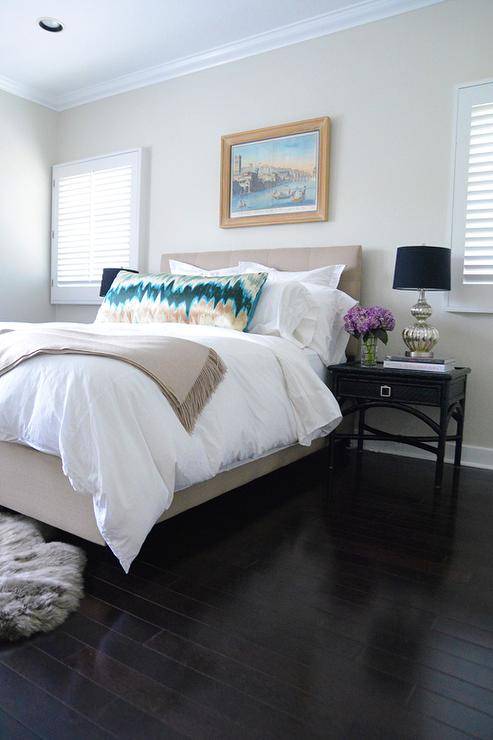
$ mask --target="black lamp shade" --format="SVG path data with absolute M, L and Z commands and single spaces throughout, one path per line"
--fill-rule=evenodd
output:
M 449 291 L 451 287 L 450 276 L 451 252 L 449 248 L 419 245 L 421 246 L 402 246 L 397 248 L 393 288 L 403 290 L 417 290 L 421 289 L 432 290 Z
M 102 273 L 102 277 L 99 296 L 103 297 L 107 294 L 110 289 L 113 282 L 119 272 L 123 270 L 134 273 L 138 273 L 138 271 L 127 268 L 104 268 Z

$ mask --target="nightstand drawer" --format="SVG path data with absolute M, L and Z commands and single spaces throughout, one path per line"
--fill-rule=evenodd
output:
M 440 387 L 431 385 L 414 385 L 401 382 L 388 381 L 378 381 L 367 379 L 346 378 L 342 377 L 338 379 L 337 392 L 338 396 L 362 398 L 375 399 L 383 399 L 404 402 L 413 402 L 419 404 L 440 404 Z

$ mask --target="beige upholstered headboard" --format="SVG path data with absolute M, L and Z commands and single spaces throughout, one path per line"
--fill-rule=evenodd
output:
M 258 262 L 282 270 L 306 270 L 334 264 L 346 264 L 339 287 L 354 298 L 360 301 L 362 272 L 362 246 L 334 246 L 332 247 L 314 247 L 203 252 L 187 252 L 163 254 L 161 258 L 161 271 L 169 271 L 169 259 L 181 260 L 195 265 L 204 269 L 214 269 L 227 266 L 235 266 L 240 261 L 249 261 Z M 355 354 L 357 350 L 357 343 L 351 338 L 348 348 L 348 354 Z

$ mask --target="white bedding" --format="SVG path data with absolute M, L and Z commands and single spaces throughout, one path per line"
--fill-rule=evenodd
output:
M 327 376 L 327 368 L 316 351 L 310 348 L 306 347 L 302 349 L 303 354 L 306 358 L 310 366 L 320 379 L 324 381 Z
M 340 421 L 340 409 L 333 396 L 310 366 L 302 351 L 285 339 L 242 333 L 227 329 L 177 324 L 127 325 L 50 324 L 49 326 L 115 335 L 133 333 L 178 335 L 213 347 L 225 362 L 228 372 L 199 419 L 192 436 L 185 431 L 155 382 L 134 367 L 110 358 L 77 356 L 39 356 L 24 363 L 0 378 L 0 440 L 21 443 L 61 458 L 63 470 L 76 492 L 93 496 L 96 521 L 104 539 L 127 571 L 155 522 L 170 505 L 175 491 L 213 477 L 221 470 L 298 441 L 305 445 L 332 430 Z M 0 329 L 31 327 L 23 324 L 0 324 Z

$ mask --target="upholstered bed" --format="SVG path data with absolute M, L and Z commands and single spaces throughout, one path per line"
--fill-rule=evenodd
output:
M 61 468 L 60 459 L 16 443 L 0 442 L 0 504 L 93 542 L 105 544 L 96 524 L 92 497 L 75 494 Z M 361 246 L 329 247 L 167 254 L 162 256 L 161 270 L 168 271 L 170 259 L 182 259 L 204 269 L 232 266 L 241 261 L 259 262 L 282 270 L 305 270 L 342 263 L 346 265 L 340 284 L 341 289 L 356 299 L 360 298 L 361 278 Z M 236 466 L 218 474 L 214 478 L 188 487 L 176 494 L 170 507 L 157 521 L 162 521 L 319 450 L 326 444 L 326 438 L 318 438 L 309 447 L 295 444 Z M 349 352 L 355 348 L 350 345 Z

